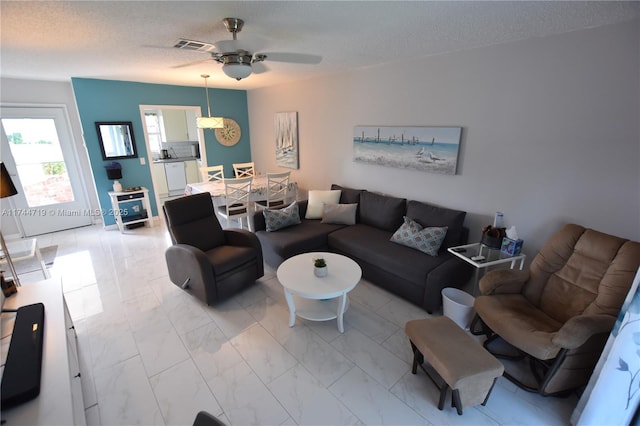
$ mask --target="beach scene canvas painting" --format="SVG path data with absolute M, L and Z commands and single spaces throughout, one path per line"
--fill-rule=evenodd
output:
M 354 161 L 393 167 L 413 169 L 435 173 L 452 175 L 456 174 L 462 127 L 398 126 L 355 126 L 353 138 L 354 154 Z
M 275 114 L 275 120 L 276 152 L 276 165 L 294 169 L 299 169 L 298 156 L 298 140 L 297 117 L 297 112 L 283 112 Z

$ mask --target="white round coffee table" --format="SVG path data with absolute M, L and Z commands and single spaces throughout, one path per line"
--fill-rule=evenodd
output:
M 294 327 L 296 315 L 307 320 L 318 321 L 325 321 L 337 318 L 337 325 L 340 332 L 344 332 L 343 321 L 343 316 L 348 306 L 348 293 L 359 283 L 362 273 L 361 269 L 357 263 L 349 258 L 338 254 L 323 252 L 313 252 L 302 254 L 289 258 L 280 265 L 277 271 L 277 277 L 284 289 L 285 296 L 290 310 L 290 327 Z M 319 278 L 314 275 L 313 258 L 322 257 L 327 261 L 328 274 L 324 277 Z

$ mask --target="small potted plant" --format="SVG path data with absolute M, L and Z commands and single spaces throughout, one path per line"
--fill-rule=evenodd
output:
M 327 275 L 328 270 L 327 269 L 327 265 L 325 259 L 321 257 L 317 257 L 319 258 L 314 258 L 314 272 L 315 276 L 319 277 L 323 277 Z

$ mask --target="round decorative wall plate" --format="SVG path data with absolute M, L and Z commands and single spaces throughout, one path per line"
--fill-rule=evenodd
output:
M 219 143 L 225 146 L 232 146 L 238 143 L 240 139 L 241 135 L 241 129 L 238 123 L 234 120 L 230 118 L 223 118 L 224 127 L 222 128 L 215 129 L 215 136 Z

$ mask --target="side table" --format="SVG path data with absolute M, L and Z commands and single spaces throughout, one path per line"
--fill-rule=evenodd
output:
M 42 257 L 36 238 L 27 238 L 25 239 L 11 240 L 6 242 L 7 248 L 12 261 L 14 264 L 19 261 L 32 258 L 36 258 L 44 276 L 45 280 L 51 277 Z M 1 250 L 0 252 L 0 263 L 6 263 L 5 255 Z M 15 284 L 19 285 L 19 279 Z
M 121 233 L 123 233 L 126 225 L 141 223 L 148 224 L 149 226 L 153 226 L 151 214 L 151 209 L 148 192 L 149 192 L 147 188 L 142 187 L 138 190 L 126 191 L 121 191 L 117 192 L 113 191 L 108 192 L 111 200 L 112 208 L 111 212 Z M 143 210 L 138 214 L 133 215 L 123 214 L 126 210 L 122 208 L 122 204 L 139 201 L 143 203 Z
M 487 246 L 481 243 L 470 244 L 447 248 L 448 252 L 470 264 L 475 267 L 475 273 L 473 294 L 475 297 L 478 293 L 478 284 L 480 276 L 480 271 L 493 266 L 510 263 L 510 269 L 514 269 L 519 261 L 519 269 L 523 270 L 526 255 L 522 254 L 514 256 L 506 256 L 501 254 L 499 249 L 491 249 Z M 480 260 L 472 260 L 472 258 L 481 254 L 486 259 Z

